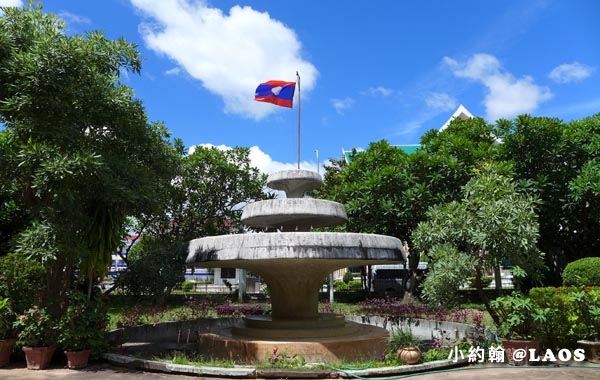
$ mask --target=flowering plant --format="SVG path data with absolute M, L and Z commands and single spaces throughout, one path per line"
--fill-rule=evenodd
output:
M 38 306 L 34 306 L 29 309 L 14 322 L 13 326 L 18 332 L 17 336 L 20 342 L 25 346 L 31 346 L 35 347 L 46 346 L 50 346 L 56 344 L 57 328 L 55 321 L 45 308 L 41 308 Z
M 86 296 L 79 292 L 72 291 L 67 294 L 69 304 L 58 324 L 59 333 L 58 338 L 58 343 L 65 349 L 69 351 L 75 351 L 89 349 L 96 351 L 101 351 L 106 344 L 105 339 L 105 329 L 107 325 L 107 314 L 100 301 L 92 300 L 88 300 Z

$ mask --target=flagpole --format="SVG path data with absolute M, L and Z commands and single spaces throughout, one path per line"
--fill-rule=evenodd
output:
M 300 169 L 300 111 L 301 107 L 300 96 L 300 76 L 297 70 L 296 75 L 297 75 L 298 95 L 298 112 L 297 133 L 297 147 L 298 151 L 297 153 L 298 159 L 297 168 Z

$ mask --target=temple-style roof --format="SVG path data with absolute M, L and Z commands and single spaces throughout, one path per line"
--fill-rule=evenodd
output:
M 440 132 L 447 128 L 450 123 L 455 119 L 466 120 L 474 117 L 461 103 L 457 109 L 452 115 L 439 129 Z M 418 150 L 422 146 L 419 144 L 404 144 L 400 145 L 392 145 L 402 150 L 407 154 L 411 154 Z M 346 150 L 342 149 L 342 153 L 345 161 L 348 163 L 351 161 L 352 150 Z

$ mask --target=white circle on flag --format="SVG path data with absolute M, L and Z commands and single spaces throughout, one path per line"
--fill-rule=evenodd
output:
M 281 92 L 282 88 L 281 86 L 276 86 L 278 87 L 273 87 L 271 90 L 272 93 L 277 96 Z

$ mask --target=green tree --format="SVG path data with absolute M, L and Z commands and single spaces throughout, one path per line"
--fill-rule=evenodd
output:
M 534 211 L 534 207 L 537 201 L 534 197 L 520 191 L 508 176 L 502 174 L 505 169 L 489 163 L 475 172 L 475 176 L 463 188 L 463 200 L 434 206 L 427 211 L 427 219 L 419 224 L 412 236 L 415 247 L 428 254 L 430 269 L 424 285 L 424 298 L 431 302 L 441 303 L 445 300 L 450 300 L 460 284 L 466 282 L 469 277 L 475 277 L 478 292 L 492 318 L 498 323 L 498 317 L 490 307 L 489 300 L 480 283 L 485 271 L 500 266 L 503 259 L 509 259 L 511 264 L 525 270 L 528 275 L 534 278 L 538 275 L 542 267 L 541 254 L 536 245 L 539 235 L 537 217 Z M 439 280 L 445 277 L 448 281 Z
M 41 5 L 30 4 L 23 8 L 5 8 L 0 20 L 0 121 L 6 128 L 7 144 L 16 155 L 1 161 L 3 173 L 9 173 L 14 186 L 3 197 L 3 215 L 13 204 L 22 214 L 13 214 L 16 220 L 27 215 L 25 227 L 9 236 L 11 249 L 44 263 L 47 269 L 47 302 L 63 298 L 76 269 L 90 280 L 106 273 L 112 252 L 120 242 L 126 217 L 156 210 L 159 205 L 154 197 L 170 181 L 177 154 L 169 140 L 169 133 L 162 124 L 148 122 L 142 103 L 134 98 L 132 90 L 119 82 L 120 72 L 140 73 L 141 61 L 134 45 L 122 39 L 108 41 L 101 32 L 95 31 L 82 35 L 66 36 L 64 23 L 55 16 L 43 13 Z
M 536 207 L 540 222 L 540 232 L 539 247 L 545 254 L 545 263 L 549 270 L 544 282 L 555 285 L 560 285 L 560 274 L 568 262 L 583 257 L 596 255 L 600 246 L 600 210 L 599 206 L 600 168 L 598 153 L 600 146 L 600 115 L 565 123 L 559 119 L 522 115 L 512 121 L 504 120 L 498 121 L 497 128 L 503 142 L 500 146 L 501 158 L 513 162 L 515 170 L 515 179 L 527 184 L 531 191 L 535 191 L 541 201 Z
M 444 131 L 430 130 L 421 139 L 422 148 L 409 155 L 383 141 L 372 143 L 364 152 L 354 152 L 349 164 L 342 160 L 332 160 L 332 164 L 325 167 L 324 185 L 317 193 L 318 197 L 334 200 L 345 204 L 349 220 L 345 228 L 349 231 L 379 233 L 394 236 L 407 241 L 410 248 L 409 263 L 412 279 L 403 283 L 412 285 L 411 294 L 417 291 L 417 268 L 420 258 L 418 249 L 414 249 L 411 239 L 411 233 L 420 221 L 424 219 L 426 210 L 433 205 L 459 199 L 462 186 L 472 177 L 472 168 L 481 161 L 494 158 L 497 154 L 497 141 L 493 127 L 480 118 L 466 120 L 454 119 Z
M 125 258 L 129 268 L 116 283 L 130 293 L 154 295 L 157 302 L 164 302 L 172 289 L 184 281 L 186 252 L 185 243 L 190 240 L 201 237 L 243 232 L 244 228 L 240 220 L 243 206 L 251 202 L 272 197 L 264 192 L 266 181 L 266 175 L 260 173 L 258 169 L 251 166 L 248 148 L 237 147 L 229 150 L 223 150 L 213 147 L 197 147 L 193 153 L 182 157 L 177 175 L 163 197 L 165 208 L 164 213 L 156 213 L 140 219 L 138 225 L 144 229 L 139 231 L 143 236 L 140 243 Z

